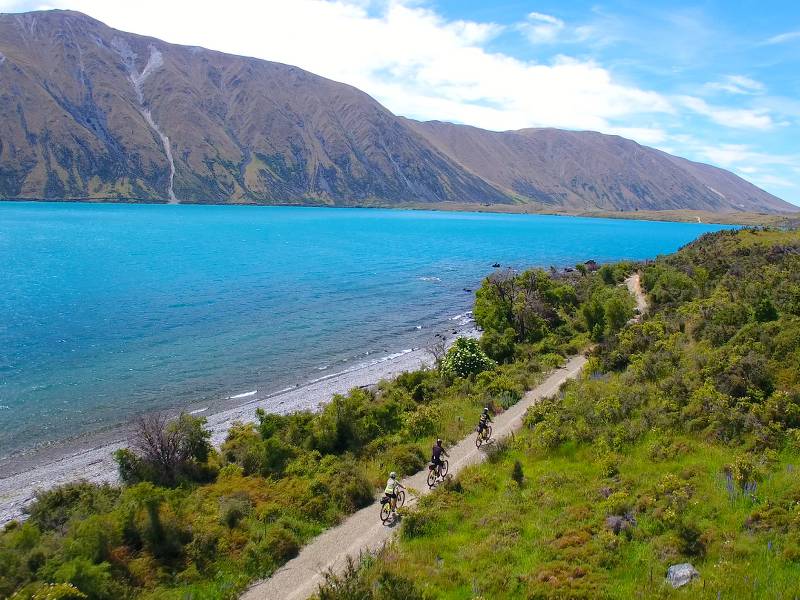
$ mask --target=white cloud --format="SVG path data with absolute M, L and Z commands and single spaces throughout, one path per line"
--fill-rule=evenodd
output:
M 716 164 L 728 167 L 736 167 L 742 163 L 748 163 L 746 166 L 753 172 L 757 171 L 751 163 L 752 159 L 760 158 L 757 154 L 751 150 L 749 146 L 742 144 L 721 144 L 719 145 L 703 146 L 700 150 L 703 155 L 709 160 Z
M 739 169 L 746 167 L 753 169 L 770 166 L 791 167 L 795 168 L 800 167 L 800 155 L 792 155 L 772 154 L 758 151 L 745 144 L 720 144 L 718 145 L 705 145 L 700 148 L 706 157 L 718 164 Z
M 654 144 L 661 150 L 720 167 L 731 171 L 756 185 L 774 193 L 795 204 L 799 203 L 797 179 L 793 179 L 793 172 L 800 174 L 800 154 L 775 154 L 761 151 L 748 144 L 724 143 L 710 143 L 706 140 L 685 134 L 668 135 L 665 143 L 658 142 Z
M 748 178 L 753 184 L 763 188 L 780 188 L 788 190 L 796 189 L 797 182 L 789 179 L 768 173 L 757 173 L 749 175 Z
M 535 44 L 544 43 L 551 43 L 557 41 L 560 34 L 564 29 L 565 24 L 562 20 L 550 15 L 537 12 L 530 12 L 527 16 L 526 20 L 518 26 L 531 42 Z
M 483 45 L 503 30 L 499 24 L 448 20 L 420 3 L 391 0 L 372 2 L 340 0 L 269 0 L 255 4 L 244 0 L 227 0 L 224 10 L 210 2 L 140 0 L 133 4 L 100 0 L 58 0 L 54 3 L 84 12 L 120 29 L 153 36 L 172 42 L 204 47 L 296 65 L 322 76 L 354 85 L 375 97 L 395 113 L 417 118 L 451 120 L 497 130 L 537 126 L 548 126 L 609 131 L 616 120 L 635 121 L 637 116 L 671 111 L 670 102 L 660 94 L 617 81 L 608 70 L 592 61 L 558 57 L 546 63 L 526 61 L 484 49 Z M 531 21 L 557 29 L 561 22 L 554 17 L 535 13 Z
M 708 83 L 705 87 L 712 90 L 717 90 L 739 95 L 755 95 L 763 93 L 766 89 L 763 83 L 742 75 L 727 75 L 720 81 Z
M 641 144 L 654 145 L 660 144 L 668 139 L 669 135 L 664 129 L 657 127 L 611 127 L 605 132 L 635 140 Z
M 734 108 L 710 105 L 703 99 L 691 96 L 678 96 L 677 101 L 683 106 L 696 113 L 706 117 L 715 123 L 726 127 L 737 128 L 767 130 L 772 129 L 775 125 L 773 119 L 765 109 L 748 109 Z
M 773 36 L 764 41 L 763 44 L 767 45 L 771 45 L 780 44 L 792 41 L 800 38 L 800 31 L 792 31 Z
M 532 45 L 561 44 L 573 44 L 585 42 L 590 42 L 593 47 L 600 47 L 610 44 L 616 39 L 613 31 L 606 27 L 606 23 L 595 20 L 591 22 L 582 24 L 570 24 L 552 15 L 536 12 L 530 12 L 523 21 L 516 24 L 513 28 L 522 33 Z

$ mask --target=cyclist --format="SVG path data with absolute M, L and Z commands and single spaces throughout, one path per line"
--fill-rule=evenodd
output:
M 392 471 L 387 482 L 385 490 L 385 494 L 390 500 L 392 512 L 396 512 L 397 496 L 397 489 L 406 489 L 398 481 L 396 472 Z
M 487 425 L 493 422 L 489 414 L 489 408 L 488 406 L 484 408 L 479 420 L 479 423 L 477 429 L 478 435 L 482 434 Z
M 432 448 L 432 456 L 431 460 L 433 467 L 437 471 L 437 475 L 441 477 L 441 470 L 443 463 L 442 458 L 442 454 L 449 459 L 449 455 L 443 447 L 442 444 L 442 440 L 438 438 Z

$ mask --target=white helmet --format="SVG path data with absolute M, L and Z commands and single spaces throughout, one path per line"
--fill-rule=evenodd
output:
M 396 478 L 396 472 L 392 471 L 390 474 L 390 478 Z

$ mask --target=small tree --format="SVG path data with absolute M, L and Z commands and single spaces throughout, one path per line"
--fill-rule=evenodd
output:
M 607 328 L 609 333 L 613 333 L 621 329 L 627 322 L 630 317 L 630 311 L 624 302 L 616 295 L 613 295 L 604 303 L 604 314 Z
M 441 334 L 436 334 L 434 340 L 427 348 L 428 353 L 433 357 L 436 368 L 440 365 L 446 354 L 447 348 L 447 344 L 445 336 Z
M 511 476 L 512 480 L 516 482 L 518 486 L 522 486 L 524 479 L 524 474 L 522 466 L 519 460 L 515 460 L 513 467 Z
M 442 363 L 441 368 L 443 373 L 448 376 L 455 377 L 468 377 L 493 368 L 495 364 L 484 352 L 476 339 L 471 338 L 459 337 L 448 351 Z
M 155 413 L 140 417 L 137 421 L 132 441 L 132 448 L 119 450 L 113 454 L 119 466 L 121 479 L 127 483 L 147 481 L 169 486 L 175 485 L 182 476 L 190 475 L 195 466 L 206 463 L 212 449 L 209 441 L 211 434 L 205 427 L 206 419 L 181 413 L 177 420 L 170 422 L 164 413 Z
M 512 362 L 514 356 L 516 333 L 513 327 L 507 327 L 503 333 L 492 330 L 485 331 L 481 339 L 480 344 L 483 350 L 494 360 L 500 363 Z
M 587 303 L 582 306 L 582 311 L 588 330 L 595 341 L 599 341 L 602 337 L 605 330 L 606 322 L 605 310 L 601 301 L 596 297 L 592 297 Z
M 755 305 L 754 316 L 758 322 L 767 322 L 777 320 L 779 315 L 776 308 L 769 297 L 764 297 Z

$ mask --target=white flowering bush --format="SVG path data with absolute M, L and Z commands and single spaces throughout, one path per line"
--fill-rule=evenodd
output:
M 461 377 L 465 378 L 493 368 L 496 363 L 485 354 L 476 339 L 471 338 L 459 337 L 448 351 L 442 362 L 441 367 L 443 374 L 453 377 Z

